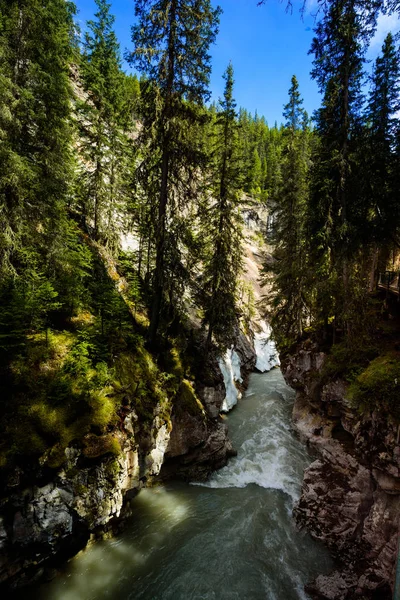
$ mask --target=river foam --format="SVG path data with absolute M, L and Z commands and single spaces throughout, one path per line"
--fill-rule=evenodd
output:
M 293 464 L 295 460 L 295 449 L 292 444 L 292 434 L 277 404 L 284 401 L 283 397 L 272 400 L 266 401 L 262 408 L 264 415 L 259 410 L 247 424 L 248 437 L 238 449 L 238 456 L 230 460 L 228 465 L 214 474 L 209 481 L 200 485 L 212 488 L 243 488 L 251 484 L 255 484 L 263 488 L 280 490 L 289 496 L 293 502 L 297 500 L 299 495 L 299 480 L 297 471 Z M 251 388 L 245 402 L 250 402 L 252 396 Z

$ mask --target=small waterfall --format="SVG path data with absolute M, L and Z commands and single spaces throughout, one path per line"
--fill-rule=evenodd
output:
M 268 371 L 280 364 L 278 355 L 275 344 L 271 339 L 271 329 L 269 325 L 261 320 L 260 325 L 262 330 L 258 333 L 255 333 L 254 340 L 254 345 L 257 358 L 256 364 L 255 366 L 257 370 L 263 373 Z
M 242 382 L 240 367 L 241 365 L 240 357 L 235 350 L 232 348 L 227 350 L 224 356 L 218 360 L 219 367 L 223 376 L 226 391 L 226 395 L 221 408 L 222 412 L 228 412 L 236 405 L 238 400 L 241 398 L 241 394 L 237 388 L 234 382 Z

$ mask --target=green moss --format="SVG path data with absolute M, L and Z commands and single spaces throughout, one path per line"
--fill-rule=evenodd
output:
M 184 376 L 184 369 L 178 348 L 174 347 L 167 352 L 166 351 L 165 360 L 165 367 L 167 372 L 173 375 L 176 379 L 182 380 Z
M 58 443 L 52 447 L 48 453 L 46 464 L 50 467 L 55 469 L 61 467 L 64 463 L 66 461 L 65 448 L 64 444 Z
M 183 380 L 180 385 L 178 393 L 174 403 L 178 409 L 183 410 L 194 416 L 198 415 L 199 413 L 204 414 L 204 409 L 202 404 L 196 395 L 193 387 L 191 383 L 187 380 Z
M 142 347 L 138 347 L 135 353 L 124 353 L 119 356 L 115 364 L 116 376 L 118 382 L 115 388 L 117 395 L 125 398 L 125 403 L 128 399 L 130 405 L 134 407 L 141 419 L 144 423 L 152 421 L 154 408 L 159 404 L 167 401 L 167 394 L 164 388 L 164 375 L 159 370 L 151 355 Z
M 97 458 L 106 454 L 112 454 L 117 457 L 121 452 L 121 447 L 119 441 L 113 435 L 109 434 L 101 436 L 98 436 L 94 434 L 88 434 L 83 441 L 83 455 L 87 458 Z
M 348 396 L 351 403 L 361 412 L 368 410 L 378 410 L 386 413 L 398 420 L 400 419 L 400 354 L 396 352 L 390 352 L 373 360 L 366 369 L 362 371 L 349 387 Z
M 106 464 L 106 471 L 110 478 L 116 481 L 121 469 L 120 465 L 117 459 L 113 459 Z
M 91 395 L 89 402 L 89 404 L 92 410 L 91 417 L 91 425 L 99 428 L 104 431 L 110 424 L 115 424 L 118 418 L 116 410 L 117 408 L 117 404 L 114 397 L 110 395 L 114 390 L 111 386 L 107 388 L 94 391 Z
M 74 486 L 74 491 L 75 495 L 80 496 L 84 496 L 87 494 L 88 490 L 88 488 L 87 487 L 79 483 Z
M 81 332 L 50 332 L 47 343 L 44 334 L 32 335 L 24 353 L 14 359 L 11 364 L 12 380 L 10 387 L 12 392 L 5 403 L 6 407 L 1 424 L 4 436 L 0 443 L 0 450 L 6 458 L 2 465 L 11 464 L 21 456 L 42 456 L 42 462 L 53 468 L 58 468 L 65 460 L 64 449 L 74 440 L 79 441 L 94 427 L 102 432 L 106 433 L 108 428 L 117 422 L 118 416 L 119 400 L 115 396 L 113 388 L 115 373 L 104 361 L 96 359 L 101 353 L 99 348 Z
M 43 437 L 27 424 L 25 427 L 21 428 L 15 436 L 15 441 L 7 453 L 7 457 L 14 455 L 23 455 L 29 456 L 40 455 L 44 453 L 48 446 Z
M 125 413 L 125 407 L 134 407 L 139 417 L 139 426 L 145 430 L 151 428 L 155 413 L 170 424 L 171 398 L 179 396 L 181 405 L 193 414 L 203 410 L 189 382 L 181 382 L 190 368 L 182 359 L 185 354 L 186 342 L 179 339 L 169 340 L 158 364 L 144 346 L 144 340 L 137 325 L 132 326 L 132 320 L 122 319 L 122 324 L 103 333 L 100 320 L 87 306 L 81 313 L 68 322 L 71 331 L 50 331 L 48 337 L 43 333 L 33 334 L 19 356 L 14 356 L 10 366 L 10 393 L 4 405 L 6 409 L 0 425 L 4 434 L 0 442 L 1 468 L 12 468 L 26 456 L 32 456 L 48 467 L 57 469 L 66 462 L 65 449 L 72 443 L 82 446 L 85 457 L 94 458 L 107 454 L 118 455 L 121 450 L 118 442 L 111 433 Z M 136 317 L 145 327 L 147 318 L 137 312 Z
M 378 348 L 372 344 L 365 344 L 356 351 L 348 346 L 344 343 L 332 345 L 323 370 L 323 376 L 327 378 L 335 378 L 340 377 L 349 382 L 353 381 L 367 366 L 371 360 L 375 359 L 379 353 Z

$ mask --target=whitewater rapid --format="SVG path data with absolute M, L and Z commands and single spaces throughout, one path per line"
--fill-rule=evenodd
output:
M 292 398 L 292 393 L 286 385 L 279 370 L 275 370 L 268 375 L 269 382 L 273 384 L 274 390 L 263 389 L 264 378 L 253 376 L 245 397 L 247 413 L 250 408 L 251 413 L 246 420 L 238 423 L 235 435 L 235 446 L 238 451 L 237 457 L 231 459 L 228 465 L 212 475 L 209 481 L 202 485 L 212 488 L 243 488 L 252 483 L 267 489 L 280 490 L 289 496 L 294 503 L 299 497 L 302 469 L 307 461 L 307 454 L 304 448 L 294 436 L 288 417 L 288 399 Z M 240 441 L 240 446 L 236 445 Z

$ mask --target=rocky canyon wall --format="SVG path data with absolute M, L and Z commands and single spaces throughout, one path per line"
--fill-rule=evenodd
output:
M 301 437 L 315 450 L 317 457 L 305 472 L 301 497 L 294 511 L 297 524 L 328 546 L 337 561 L 338 569 L 327 576 L 320 576 L 307 586 L 307 590 L 312 597 L 329 600 L 348 600 L 363 599 L 388 600 L 392 598 L 398 545 L 400 506 L 400 459 L 399 428 L 391 419 L 377 411 L 358 413 L 346 398 L 347 385 L 343 380 L 323 377 L 327 356 L 309 342 L 300 345 L 282 360 L 282 371 L 287 383 L 297 391 L 293 414 L 294 424 Z

